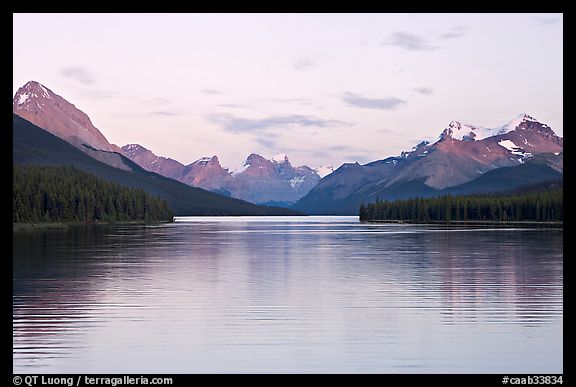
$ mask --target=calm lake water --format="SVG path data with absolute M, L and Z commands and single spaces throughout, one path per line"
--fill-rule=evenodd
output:
M 360 224 L 356 217 L 245 217 L 237 218 L 179 218 L 173 224 L 75 227 L 69 229 L 13 233 L 13 372 L 20 373 L 304 373 L 563 373 L 563 232 L 557 229 L 497 228 L 444 228 L 440 226 L 376 224 Z

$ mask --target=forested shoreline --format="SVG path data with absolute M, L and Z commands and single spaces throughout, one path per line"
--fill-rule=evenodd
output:
M 76 169 L 70 166 L 13 166 L 13 223 L 74 222 L 88 222 L 157 221 L 172 221 L 173 215 L 166 202 L 139 189 L 131 189 Z
M 476 195 L 446 195 L 430 198 L 420 198 L 402 199 L 390 201 L 377 199 L 375 203 L 360 206 L 359 216 L 361 221 L 406 221 L 423 223 L 428 222 L 504 222 L 520 222 L 524 221 L 543 222 L 563 222 L 563 193 L 562 182 L 550 182 L 500 193 Z

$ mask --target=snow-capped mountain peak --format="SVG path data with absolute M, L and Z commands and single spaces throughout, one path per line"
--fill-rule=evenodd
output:
M 521 113 L 517 118 L 502 126 L 494 128 L 488 128 L 462 123 L 458 121 L 452 121 L 440 136 L 439 141 L 448 138 L 463 141 L 476 141 L 486 139 L 486 138 L 505 134 L 517 129 L 522 123 L 527 122 L 539 123 L 537 119 L 525 113 Z M 542 124 L 543 126 L 547 127 L 547 125 Z
M 14 97 L 14 108 L 20 110 L 28 110 L 28 103 L 35 103 L 37 108 L 41 111 L 43 103 L 39 101 L 44 100 L 51 100 L 53 99 L 49 90 L 44 86 L 38 82 L 34 81 L 29 81 L 22 87 L 18 90 Z
M 457 121 L 451 121 L 449 125 L 445 128 L 441 135 L 441 139 L 450 138 L 462 141 L 478 139 L 479 135 L 481 136 L 486 129 L 480 127 Z
M 525 113 L 521 113 L 520 115 L 513 120 L 508 123 L 501 128 L 503 132 L 499 134 L 503 134 L 516 129 L 521 123 L 526 122 L 539 122 L 535 118 Z

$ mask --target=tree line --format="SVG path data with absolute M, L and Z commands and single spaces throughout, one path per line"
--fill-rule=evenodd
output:
M 546 191 L 529 189 L 499 194 L 471 195 L 453 196 L 449 194 L 431 198 L 420 198 L 400 199 L 392 201 L 377 199 L 375 203 L 360 206 L 360 220 L 396 220 L 420 222 L 439 221 L 445 222 L 458 221 L 536 221 L 540 222 L 557 221 L 563 221 L 563 190 L 561 186 Z
M 152 221 L 161 220 L 170 221 L 174 218 L 172 212 L 166 203 L 158 197 L 154 197 L 140 189 L 131 189 L 78 170 L 70 166 L 13 166 L 13 222 L 17 223 L 44 222 L 68 222 L 81 221 L 85 222 L 104 221 L 110 222 L 119 221 Z

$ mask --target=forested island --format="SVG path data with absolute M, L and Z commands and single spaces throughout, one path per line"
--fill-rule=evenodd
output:
M 78 170 L 70 166 L 13 166 L 13 223 L 70 222 L 108 222 L 131 221 L 173 221 L 173 214 L 166 202 L 139 189 L 126 188 L 93 175 Z
M 489 194 L 453 196 L 449 194 L 437 197 L 402 199 L 390 201 L 377 199 L 375 203 L 371 203 L 367 205 L 362 204 L 359 213 L 360 221 L 403 221 L 420 223 L 433 222 L 470 222 L 474 221 L 491 222 L 563 222 L 563 182 L 553 181 L 528 186 L 509 191 Z

